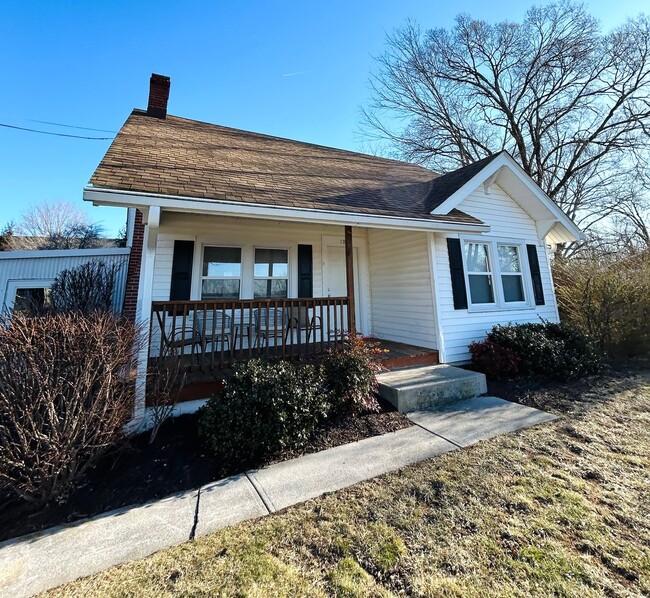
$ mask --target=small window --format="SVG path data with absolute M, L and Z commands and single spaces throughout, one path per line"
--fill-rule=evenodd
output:
M 525 302 L 523 275 L 519 251 L 519 247 L 515 245 L 498 245 L 498 255 L 504 298 L 505 303 L 521 302 Z
M 13 312 L 19 312 L 29 316 L 33 316 L 41 313 L 51 307 L 51 300 L 50 298 L 51 292 L 50 288 L 44 287 L 32 287 L 30 288 L 17 288 L 16 290 L 13 308 Z
M 241 274 L 241 248 L 223 247 L 205 247 L 203 257 L 201 299 L 236 299 L 240 298 Z
M 256 249 L 255 254 L 254 277 L 254 298 L 286 298 L 288 294 L 288 251 L 283 249 Z
M 474 304 L 491 304 L 495 303 L 493 284 L 493 277 L 490 264 L 488 244 L 483 243 L 465 242 L 465 258 L 467 270 L 471 303 Z

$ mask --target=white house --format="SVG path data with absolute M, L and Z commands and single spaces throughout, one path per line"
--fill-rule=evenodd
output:
M 469 342 L 482 338 L 495 323 L 559 320 L 549 262 L 549 246 L 580 239 L 581 231 L 528 176 L 505 151 L 441 176 L 417 165 L 209 124 L 166 114 L 170 79 L 152 74 L 148 109 L 132 111 L 84 190 L 84 199 L 96 205 L 123 206 L 136 210 L 129 283 L 135 291 L 126 299 L 137 307 L 137 318 L 150 325 L 152 355 L 169 346 L 198 356 L 196 361 L 209 370 L 265 350 L 285 355 L 315 352 L 336 342 L 351 329 L 376 338 L 426 349 L 444 363 L 467 362 Z

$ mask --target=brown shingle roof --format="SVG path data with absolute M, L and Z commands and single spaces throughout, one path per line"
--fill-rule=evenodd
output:
M 239 130 L 173 116 L 161 119 L 148 116 L 142 111 L 135 109 L 121 129 L 89 182 L 96 187 L 206 199 L 223 200 L 288 207 L 330 210 L 352 213 L 426 219 L 467 224 L 482 224 L 479 220 L 455 209 L 448 215 L 431 216 L 429 204 L 437 205 L 440 198 L 430 196 L 435 184 L 436 174 L 418 165 Z

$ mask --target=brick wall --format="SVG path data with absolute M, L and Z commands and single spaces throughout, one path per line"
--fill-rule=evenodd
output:
M 144 230 L 144 225 L 142 221 L 143 213 L 136 209 L 135 213 L 133 237 L 132 245 L 128 265 L 125 296 L 123 312 L 125 316 L 132 320 L 136 320 L 136 313 L 140 273 L 142 259 Z

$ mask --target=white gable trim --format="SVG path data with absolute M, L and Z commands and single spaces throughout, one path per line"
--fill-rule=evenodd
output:
M 448 214 L 464 200 L 478 187 L 483 184 L 487 193 L 503 172 L 506 170 L 513 174 L 526 188 L 531 195 L 527 198 L 519 197 L 513 198 L 519 201 L 525 202 L 536 201 L 537 209 L 542 208 L 545 213 L 544 217 L 533 218 L 537 223 L 539 235 L 543 239 L 553 229 L 560 225 L 564 230 L 564 236 L 567 241 L 583 239 L 584 235 L 577 225 L 562 211 L 507 152 L 503 151 L 465 184 L 430 213 L 439 215 Z M 524 204 L 522 209 L 526 209 Z

